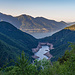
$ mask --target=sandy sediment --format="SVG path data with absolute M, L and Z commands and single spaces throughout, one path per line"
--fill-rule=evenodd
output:
M 34 53 L 38 52 L 39 50 L 39 48 L 33 48 L 32 51 Z
M 38 48 L 33 48 L 32 51 L 34 53 L 38 52 L 40 48 L 42 48 L 42 46 L 40 44 L 40 42 L 37 47 Z
M 32 58 L 36 59 L 40 57 L 37 56 L 36 55 L 32 56 Z
M 50 50 L 54 49 L 52 43 L 49 48 Z
M 46 45 L 48 44 L 46 43 L 39 43 L 41 46 Z
M 47 56 L 49 60 L 53 57 L 48 51 L 47 53 L 43 54 Z
M 38 48 L 33 48 L 32 51 L 34 53 L 38 52 L 40 48 L 43 48 L 41 47 L 45 45 L 49 46 L 50 51 L 52 49 L 54 49 L 52 44 L 50 43 L 39 43 L 37 47 Z
M 42 46 L 46 46 L 44 45 L 49 46 L 49 50 L 55 49 L 53 48 L 53 44 L 46 42 L 48 43 L 42 43 L 40 42 L 37 47 L 38 48 L 33 48 L 32 51 L 34 53 L 38 52 L 41 47 L 42 49 Z M 47 58 L 50 60 L 53 56 L 48 52 L 43 55 L 45 55 L 50 58 Z M 40 57 L 37 56 L 36 55 L 32 56 L 32 57 L 36 59 Z M 46 49 L 46 51 L 47 51 L 47 50 Z

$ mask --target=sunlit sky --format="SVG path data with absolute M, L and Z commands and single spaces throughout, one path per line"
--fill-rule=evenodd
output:
M 14 16 L 19 16 L 17 15 L 25 14 L 30 15 L 34 17 L 44 17 L 52 20 L 61 21 L 62 20 L 67 22 L 71 22 L 75 21 L 75 0 L 0 0 L 0 12 L 6 14 Z

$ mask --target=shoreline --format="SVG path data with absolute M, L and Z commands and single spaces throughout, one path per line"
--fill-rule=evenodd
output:
M 53 44 L 46 42 L 48 43 L 44 43 L 40 42 L 37 47 L 38 48 L 33 48 L 32 51 L 34 54 L 39 51 L 40 48 L 42 48 L 42 46 L 49 46 L 49 50 L 55 49 L 53 48 Z M 49 51 L 46 53 L 42 55 L 44 55 L 48 57 L 48 61 L 49 60 L 53 57 L 50 53 Z M 31 57 L 35 59 L 39 58 L 39 56 L 34 55 Z

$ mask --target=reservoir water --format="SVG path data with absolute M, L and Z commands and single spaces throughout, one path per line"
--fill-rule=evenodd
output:
M 38 52 L 34 54 L 37 56 L 39 56 L 38 60 L 40 60 L 44 58 L 48 59 L 48 57 L 43 54 L 48 53 L 46 52 L 50 51 L 48 46 L 42 46 L 42 48 L 40 48 Z

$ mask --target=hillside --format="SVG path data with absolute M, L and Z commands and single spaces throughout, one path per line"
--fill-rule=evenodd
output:
M 19 56 L 21 52 L 22 51 L 17 48 L 10 45 L 9 45 L 3 41 L 0 40 L 0 67 L 1 67 L 8 62 L 13 59 L 16 60 L 15 56 L 16 57 Z
M 57 60 L 59 61 L 53 62 L 51 65 L 51 61 L 46 59 L 45 59 L 38 61 L 36 59 L 35 63 L 31 64 L 33 63 L 28 62 L 28 60 L 25 56 L 25 54 L 23 51 L 21 55 L 17 60 L 18 61 L 13 63 L 15 64 L 11 66 L 7 66 L 3 68 L 1 68 L 0 73 L 0 75 L 19 75 L 17 74 L 22 75 L 75 75 L 75 66 L 74 68 L 75 64 L 75 44 L 71 44 L 71 50 L 69 51 L 70 50 L 66 50 L 66 51 L 62 57 Z
M 31 58 L 32 53 L 33 54 L 31 50 L 33 48 L 37 46 L 37 39 L 36 39 L 32 36 L 24 32 L 23 32 L 15 27 L 11 24 L 7 22 L 3 22 L 5 21 L 1 22 L 0 23 L 0 38 L 1 42 L 0 49 L 0 58 L 2 58 L 2 60 L 4 60 L 8 59 L 9 62 L 9 59 L 13 58 L 14 56 L 16 60 L 16 55 L 20 54 L 18 55 L 20 55 L 22 51 L 25 51 L 25 54 Z M 2 52 L 7 54 L 7 56 L 2 55 L 1 51 Z M 2 62 L 4 61 L 0 61 L 0 63 L 4 63 Z M 9 58 L 10 55 L 11 58 Z
M 64 28 L 67 29 L 75 31 L 75 24 L 74 25 Z
M 25 15 L 22 15 L 14 17 L 10 15 L 5 15 L 7 14 L 0 13 L 0 21 L 4 21 L 8 22 L 12 24 L 16 27 L 25 32 L 30 32 L 28 33 L 37 32 L 52 32 L 63 29 L 63 28 L 68 26 L 68 24 L 64 22 L 63 21 L 59 22 L 52 20 L 47 19 L 42 17 L 37 17 L 35 18 L 31 16 L 27 15 L 23 14 Z
M 75 22 L 70 22 L 67 24 L 72 25 L 74 25 L 75 23 Z
M 52 35 L 52 36 L 41 39 L 39 40 L 43 42 L 46 41 L 44 42 L 49 42 L 53 44 L 55 49 L 50 51 L 50 53 L 55 57 L 51 60 L 56 60 L 64 54 L 66 49 L 68 49 L 69 43 L 68 42 L 74 43 L 75 41 L 75 33 L 74 28 L 75 30 L 75 25 L 74 25 L 67 27 L 60 31 Z

